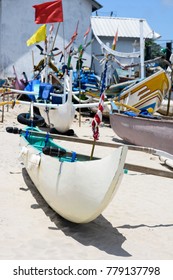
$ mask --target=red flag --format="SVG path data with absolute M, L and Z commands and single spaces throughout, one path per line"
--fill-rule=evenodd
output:
M 35 8 L 35 23 L 37 24 L 41 24 L 57 22 L 63 22 L 63 15 L 62 0 L 55 0 L 57 1 L 48 2 L 41 4 L 32 6 Z
M 102 115 L 104 108 L 104 104 L 105 94 L 104 92 L 105 88 L 106 76 L 108 60 L 106 56 L 106 59 L 105 66 L 104 70 L 102 82 L 101 88 L 101 92 L 100 97 L 98 109 L 96 113 L 92 122 L 92 125 L 93 137 L 95 141 L 99 139 L 99 125 L 102 120 Z
M 100 139 L 99 138 L 99 126 L 102 120 L 102 113 L 104 109 L 104 100 L 105 96 L 104 92 L 103 92 L 100 97 L 100 99 L 98 109 L 96 113 L 92 122 L 93 138 L 96 140 Z

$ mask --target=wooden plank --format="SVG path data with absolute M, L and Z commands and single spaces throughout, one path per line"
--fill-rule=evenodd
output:
M 125 164 L 124 168 L 130 171 L 133 171 L 142 173 L 152 175 L 164 177 L 169 178 L 173 178 L 173 172 L 164 170 L 157 169 L 149 167 L 142 166 L 126 163 Z
M 73 136 L 68 136 L 56 134 L 53 134 L 49 133 L 50 137 L 51 137 L 54 139 L 66 141 L 71 142 L 80 143 L 84 144 L 93 145 L 93 141 L 95 140 L 91 140 L 80 138 Z M 156 152 L 156 150 L 152 148 L 137 146 L 131 145 L 127 145 L 129 150 L 140 151 L 152 154 Z M 98 146 L 108 147 L 112 148 L 116 148 L 121 146 L 125 144 L 115 143 L 111 143 L 99 141 L 96 141 L 95 145 Z M 47 132 L 43 132 L 31 131 L 30 132 L 35 135 L 46 136 Z

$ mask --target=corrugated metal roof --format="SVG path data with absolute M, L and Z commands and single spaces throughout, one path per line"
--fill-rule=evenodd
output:
M 152 30 L 145 19 L 133 18 L 125 18 L 97 16 L 92 16 L 91 19 L 91 25 L 94 32 L 97 36 L 108 36 L 114 37 L 118 28 L 118 37 L 139 38 L 140 38 L 140 22 L 142 19 L 143 23 L 143 37 L 146 38 L 158 39 L 161 35 Z

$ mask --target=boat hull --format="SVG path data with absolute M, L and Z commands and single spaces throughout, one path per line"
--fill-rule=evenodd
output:
M 167 115 L 168 108 L 168 100 L 163 100 L 158 110 L 157 109 L 158 113 L 159 113 L 163 115 Z M 169 109 L 169 114 L 168 114 L 169 116 L 173 116 L 173 100 L 170 100 Z
M 152 109 L 153 113 L 158 110 L 165 96 L 169 91 L 171 86 L 171 82 L 169 77 L 163 69 L 161 69 L 152 75 L 142 80 L 135 81 L 123 90 L 118 94 L 116 89 L 117 89 L 118 84 L 114 86 L 111 86 L 111 94 L 114 95 L 113 100 L 133 107 L 140 110 Z M 98 93 L 91 93 L 86 92 L 86 96 L 89 98 L 91 103 L 91 97 L 93 100 L 93 102 L 101 97 Z M 108 117 L 111 110 L 111 106 L 107 105 L 102 112 L 104 116 Z M 94 107 L 90 109 L 95 113 L 98 109 Z M 105 89 L 105 93 L 108 100 L 109 98 Z M 124 107 L 120 108 L 120 110 L 124 110 Z
M 134 107 L 140 110 L 145 110 L 149 108 L 152 108 L 153 112 L 154 112 L 160 107 L 161 103 L 165 96 L 169 91 L 171 86 L 171 82 L 170 79 L 166 73 L 162 68 L 161 70 L 150 76 L 142 80 L 138 83 L 130 87 L 122 92 L 121 93 L 119 97 L 114 98 L 115 101 L 119 101 Z
M 124 140 L 132 144 L 140 146 L 150 147 L 155 149 L 162 150 L 171 154 L 173 154 L 173 120 L 159 119 L 154 119 L 128 116 L 120 113 L 110 113 L 110 123 L 111 127 L 118 136 Z
M 57 158 L 46 155 L 42 153 L 38 153 L 37 149 L 31 145 L 28 145 L 28 141 L 21 135 L 21 158 L 28 173 L 31 179 L 40 193 L 53 210 L 54 209 L 59 215 L 72 222 L 79 223 L 86 223 L 91 221 L 98 217 L 110 202 L 114 196 L 117 189 L 122 179 L 123 173 L 123 168 L 127 151 L 127 147 L 122 147 L 117 149 L 110 155 L 102 159 L 89 160 L 89 158 L 78 161 L 72 162 L 61 161 Z M 80 159 L 80 154 L 76 157 Z
M 40 112 L 42 117 L 44 118 L 46 123 L 49 125 L 53 126 L 56 130 L 62 133 L 63 133 L 67 132 L 70 128 L 74 119 L 75 115 L 75 107 L 74 107 L 72 102 L 68 102 L 68 100 L 66 103 L 57 105 L 57 108 L 51 108 L 51 107 L 46 109 L 43 107 L 39 107 Z

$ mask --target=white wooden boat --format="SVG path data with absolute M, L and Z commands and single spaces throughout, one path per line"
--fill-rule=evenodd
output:
M 18 105 L 16 104 L 26 105 L 29 107 L 33 106 L 39 108 L 40 113 L 45 122 L 53 127 L 58 131 L 62 133 L 63 133 L 69 130 L 72 123 L 74 119 L 76 108 L 79 107 L 74 105 L 69 97 L 67 101 L 65 103 L 61 104 L 51 104 L 35 102 L 26 101 L 20 100 L 0 101 L 0 106 L 9 105 Z M 30 114 L 26 113 L 20 113 L 17 117 L 18 122 L 27 125 L 31 125 L 31 118 Z M 38 118 L 41 119 L 39 115 L 35 114 L 34 113 L 34 117 L 33 124 L 38 125 L 37 122 Z M 25 91 L 19 90 L 13 90 L 14 92 L 24 94 L 29 94 Z M 34 94 L 38 94 L 34 92 L 30 92 L 30 95 Z
M 111 127 L 116 134 L 122 139 L 130 143 L 135 145 L 148 147 L 164 151 L 170 154 L 173 154 L 173 119 L 169 118 L 152 118 L 136 116 L 130 116 L 123 113 L 112 112 L 110 115 L 110 123 Z
M 39 108 L 41 116 L 44 118 L 46 123 L 52 127 L 53 127 L 58 131 L 62 133 L 63 133 L 69 130 L 71 126 L 75 116 L 76 109 L 72 102 L 72 97 L 70 93 L 70 91 L 66 102 L 62 104 L 57 104 L 56 107 L 52 107 L 51 104 L 47 106 L 39 106 L 39 104 L 35 105 Z
M 83 104 L 75 104 L 72 102 L 68 100 L 63 104 L 52 104 L 33 102 L 19 100 L 1 101 L 0 99 L 0 106 L 11 105 L 26 105 L 30 107 L 35 107 L 33 106 L 38 107 L 41 112 L 42 118 L 38 115 L 34 114 L 33 121 L 34 126 L 38 126 L 44 123 L 44 117 L 46 121 L 49 125 L 49 121 L 50 123 L 58 132 L 63 133 L 67 131 L 71 128 L 70 127 L 74 119 L 76 109 L 79 108 L 88 108 L 97 107 L 99 104 L 99 102 Z M 18 115 L 17 119 L 20 123 L 31 126 L 31 115 L 27 113 L 22 113 Z M 27 92 L 20 90 L 15 90 L 15 92 L 24 94 Z M 34 94 L 34 92 L 30 92 L 30 94 Z
M 37 98 L 33 98 L 37 101 L 28 101 L 18 100 L 6 102 L 0 102 L 0 106 L 8 104 L 19 104 L 31 106 L 31 105 L 38 108 L 42 117 L 44 118 L 46 123 L 52 126 L 57 130 L 62 133 L 66 132 L 70 127 L 74 119 L 76 107 L 73 105 L 72 98 L 72 93 L 69 87 L 68 92 L 69 93 L 65 92 L 68 96 L 67 101 L 61 104 L 57 104 L 47 103 L 46 100 L 41 102 L 38 101 Z M 29 91 L 16 89 L 4 88 L 0 89 L 1 93 L 7 92 L 4 94 L 16 93 L 16 94 L 33 96 L 37 97 L 39 92 L 35 91 Z M 18 121 L 23 124 L 30 125 L 30 118 L 29 114 L 21 113 L 18 117 Z
M 123 146 L 115 150 L 109 155 L 101 159 L 95 158 L 90 159 L 90 157 L 69 151 L 58 145 L 55 142 L 51 137 L 47 137 L 46 134 L 38 132 L 38 130 L 31 132 L 31 127 L 25 130 L 27 131 L 22 131 L 20 137 L 20 143 L 21 149 L 20 156 L 31 179 L 40 193 L 53 210 L 54 209 L 59 215 L 72 222 L 79 223 L 86 223 L 91 221 L 98 217 L 108 205 L 113 198 L 117 189 L 120 184 L 123 174 L 123 169 L 127 151 L 127 147 Z
M 75 116 L 76 110 L 78 108 L 85 108 L 94 107 L 98 106 L 99 102 L 99 99 L 98 101 L 94 103 L 80 104 L 74 104 L 72 101 L 72 93 L 73 95 L 72 88 L 72 78 L 66 82 L 67 89 L 66 87 L 65 95 L 68 91 L 67 97 L 67 101 L 61 104 L 57 104 L 42 102 L 41 103 L 37 101 L 36 102 L 32 101 L 33 102 L 19 100 L 11 101 L 5 101 L 0 102 L 0 106 L 8 104 L 19 104 L 38 107 L 41 115 L 44 119 L 46 123 L 52 127 L 54 127 L 58 132 L 63 133 L 67 132 L 70 128 Z M 2 87 L 1 92 L 7 91 L 5 92 L 10 93 L 15 93 L 27 95 L 33 95 L 37 96 L 39 92 L 30 91 L 30 92 L 22 90 L 14 89 L 3 89 Z M 31 119 L 29 114 L 27 113 L 22 113 L 18 115 L 18 121 L 23 124 L 31 126 Z M 36 124 L 37 125 L 38 118 L 40 119 L 39 115 L 34 115 L 33 125 L 35 122 Z M 69 78 L 68 76 L 67 79 Z

